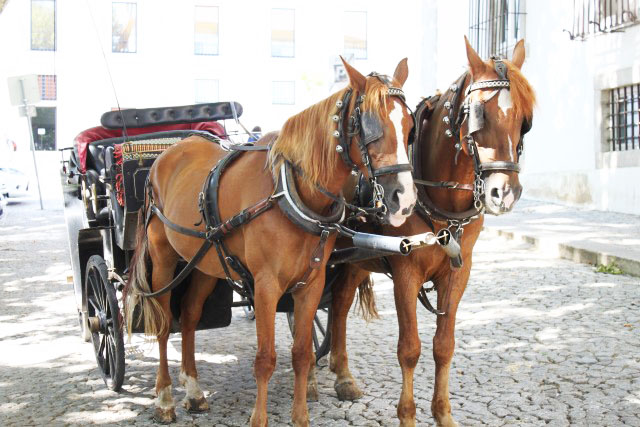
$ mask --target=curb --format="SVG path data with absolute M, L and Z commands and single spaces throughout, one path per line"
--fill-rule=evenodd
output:
M 573 245 L 556 242 L 554 242 L 531 235 L 510 231 L 506 231 L 494 226 L 484 226 L 483 230 L 487 235 L 504 237 L 510 240 L 521 241 L 533 245 L 536 249 L 551 253 L 556 257 L 590 265 L 608 265 L 614 262 L 623 272 L 623 274 L 640 277 L 640 260 L 621 257 L 604 252 L 591 250 Z

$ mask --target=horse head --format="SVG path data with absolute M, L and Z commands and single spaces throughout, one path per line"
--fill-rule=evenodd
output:
M 476 173 L 476 184 L 484 188 L 482 201 L 488 213 L 499 215 L 510 211 L 521 196 L 522 188 L 518 175 L 520 168 L 519 162 L 523 147 L 523 136 L 531 127 L 532 113 L 535 102 L 535 95 L 531 87 L 520 71 L 525 58 L 524 40 L 520 40 L 516 45 L 513 52 L 512 61 L 502 60 L 495 57 L 486 62 L 481 59 L 465 38 L 467 55 L 470 67 L 471 82 L 466 88 L 464 101 L 461 106 L 460 148 L 474 158 Z
M 346 125 L 346 129 L 340 129 L 343 120 L 336 116 L 339 124 L 336 136 L 352 135 L 357 143 L 349 142 L 343 137 L 335 148 L 352 170 L 359 169 L 373 184 L 375 206 L 381 208 L 379 215 L 381 222 L 400 227 L 412 212 L 416 202 L 416 191 L 413 181 L 407 151 L 409 136 L 414 125 L 413 114 L 406 104 L 402 88 L 408 76 L 407 61 L 405 57 L 397 66 L 392 78 L 375 73 L 364 76 L 342 59 L 349 79 L 349 90 L 355 94 L 351 117 Z M 352 149 L 355 144 L 359 149 Z

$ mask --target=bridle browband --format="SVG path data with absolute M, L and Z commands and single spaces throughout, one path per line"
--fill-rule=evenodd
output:
M 332 116 L 332 120 L 337 123 L 337 129 L 333 132 L 333 136 L 339 139 L 336 151 L 354 175 L 358 175 L 358 168 L 350 157 L 350 149 L 351 143 L 355 137 L 363 164 L 367 171 L 369 180 L 373 188 L 373 208 L 377 211 L 376 216 L 381 217 L 386 214 L 387 208 L 384 202 L 384 189 L 376 180 L 380 176 L 396 174 L 403 172 L 414 172 L 410 163 L 392 165 L 374 169 L 368 149 L 368 145 L 382 138 L 384 132 L 380 121 L 372 111 L 362 111 L 361 107 L 366 96 L 355 94 L 356 98 L 352 114 L 349 116 L 349 106 L 354 93 L 351 87 L 345 93 L 342 99 L 335 102 L 338 112 Z M 415 116 L 407 104 L 403 90 L 393 86 L 387 76 L 373 72 L 367 77 L 374 77 L 387 86 L 387 95 L 399 99 L 402 103 L 411 113 L 415 123 Z M 404 142 L 397 141 L 398 145 Z

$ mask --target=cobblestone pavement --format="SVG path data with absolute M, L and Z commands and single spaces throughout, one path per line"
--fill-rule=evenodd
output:
M 547 257 L 522 244 L 485 237 L 479 241 L 472 278 L 459 310 L 456 353 L 452 369 L 451 390 L 453 413 L 461 425 L 555 425 L 640 426 L 640 288 L 637 278 L 596 274 L 591 267 Z M 71 285 L 67 283 L 69 264 L 62 211 L 38 211 L 36 202 L 10 204 L 9 216 L 0 227 L 0 426 L 91 424 L 149 425 L 152 412 L 153 390 L 157 363 L 156 350 L 151 343 L 138 344 L 139 354 L 128 355 L 124 392 L 107 392 L 97 371 L 91 345 L 80 340 Z M 309 404 L 312 425 L 396 425 L 395 406 L 400 390 L 400 372 L 395 354 L 397 326 L 390 282 L 378 276 L 376 290 L 382 319 L 367 325 L 354 315 L 350 321 L 349 344 L 352 368 L 366 395 L 356 403 L 338 402 L 332 387 L 334 377 L 324 365 L 319 371 L 320 402 Z M 191 415 L 178 408 L 178 425 L 246 426 L 255 396 L 252 368 L 255 346 L 255 326 L 238 309 L 229 328 L 197 332 L 199 374 L 212 409 L 208 414 Z M 268 409 L 271 425 L 288 425 L 292 394 L 291 341 L 285 315 L 277 315 L 277 366 L 271 381 Z M 432 339 L 435 318 L 419 307 L 423 355 L 416 371 L 416 393 L 419 423 L 432 425 L 429 409 L 433 383 Z M 180 339 L 178 335 L 170 340 L 170 369 L 176 383 L 179 370 Z M 180 401 L 185 391 L 177 386 L 173 396 Z

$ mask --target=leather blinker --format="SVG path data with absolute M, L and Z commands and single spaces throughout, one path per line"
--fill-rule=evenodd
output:
M 363 140 L 365 146 L 379 139 L 383 136 L 383 129 L 379 119 L 375 115 L 374 113 L 367 111 L 361 113 L 361 125 Z
M 475 101 L 470 104 L 469 108 L 468 125 L 468 134 L 470 135 L 480 130 L 484 127 L 485 120 L 484 119 L 484 103 L 477 101 Z

